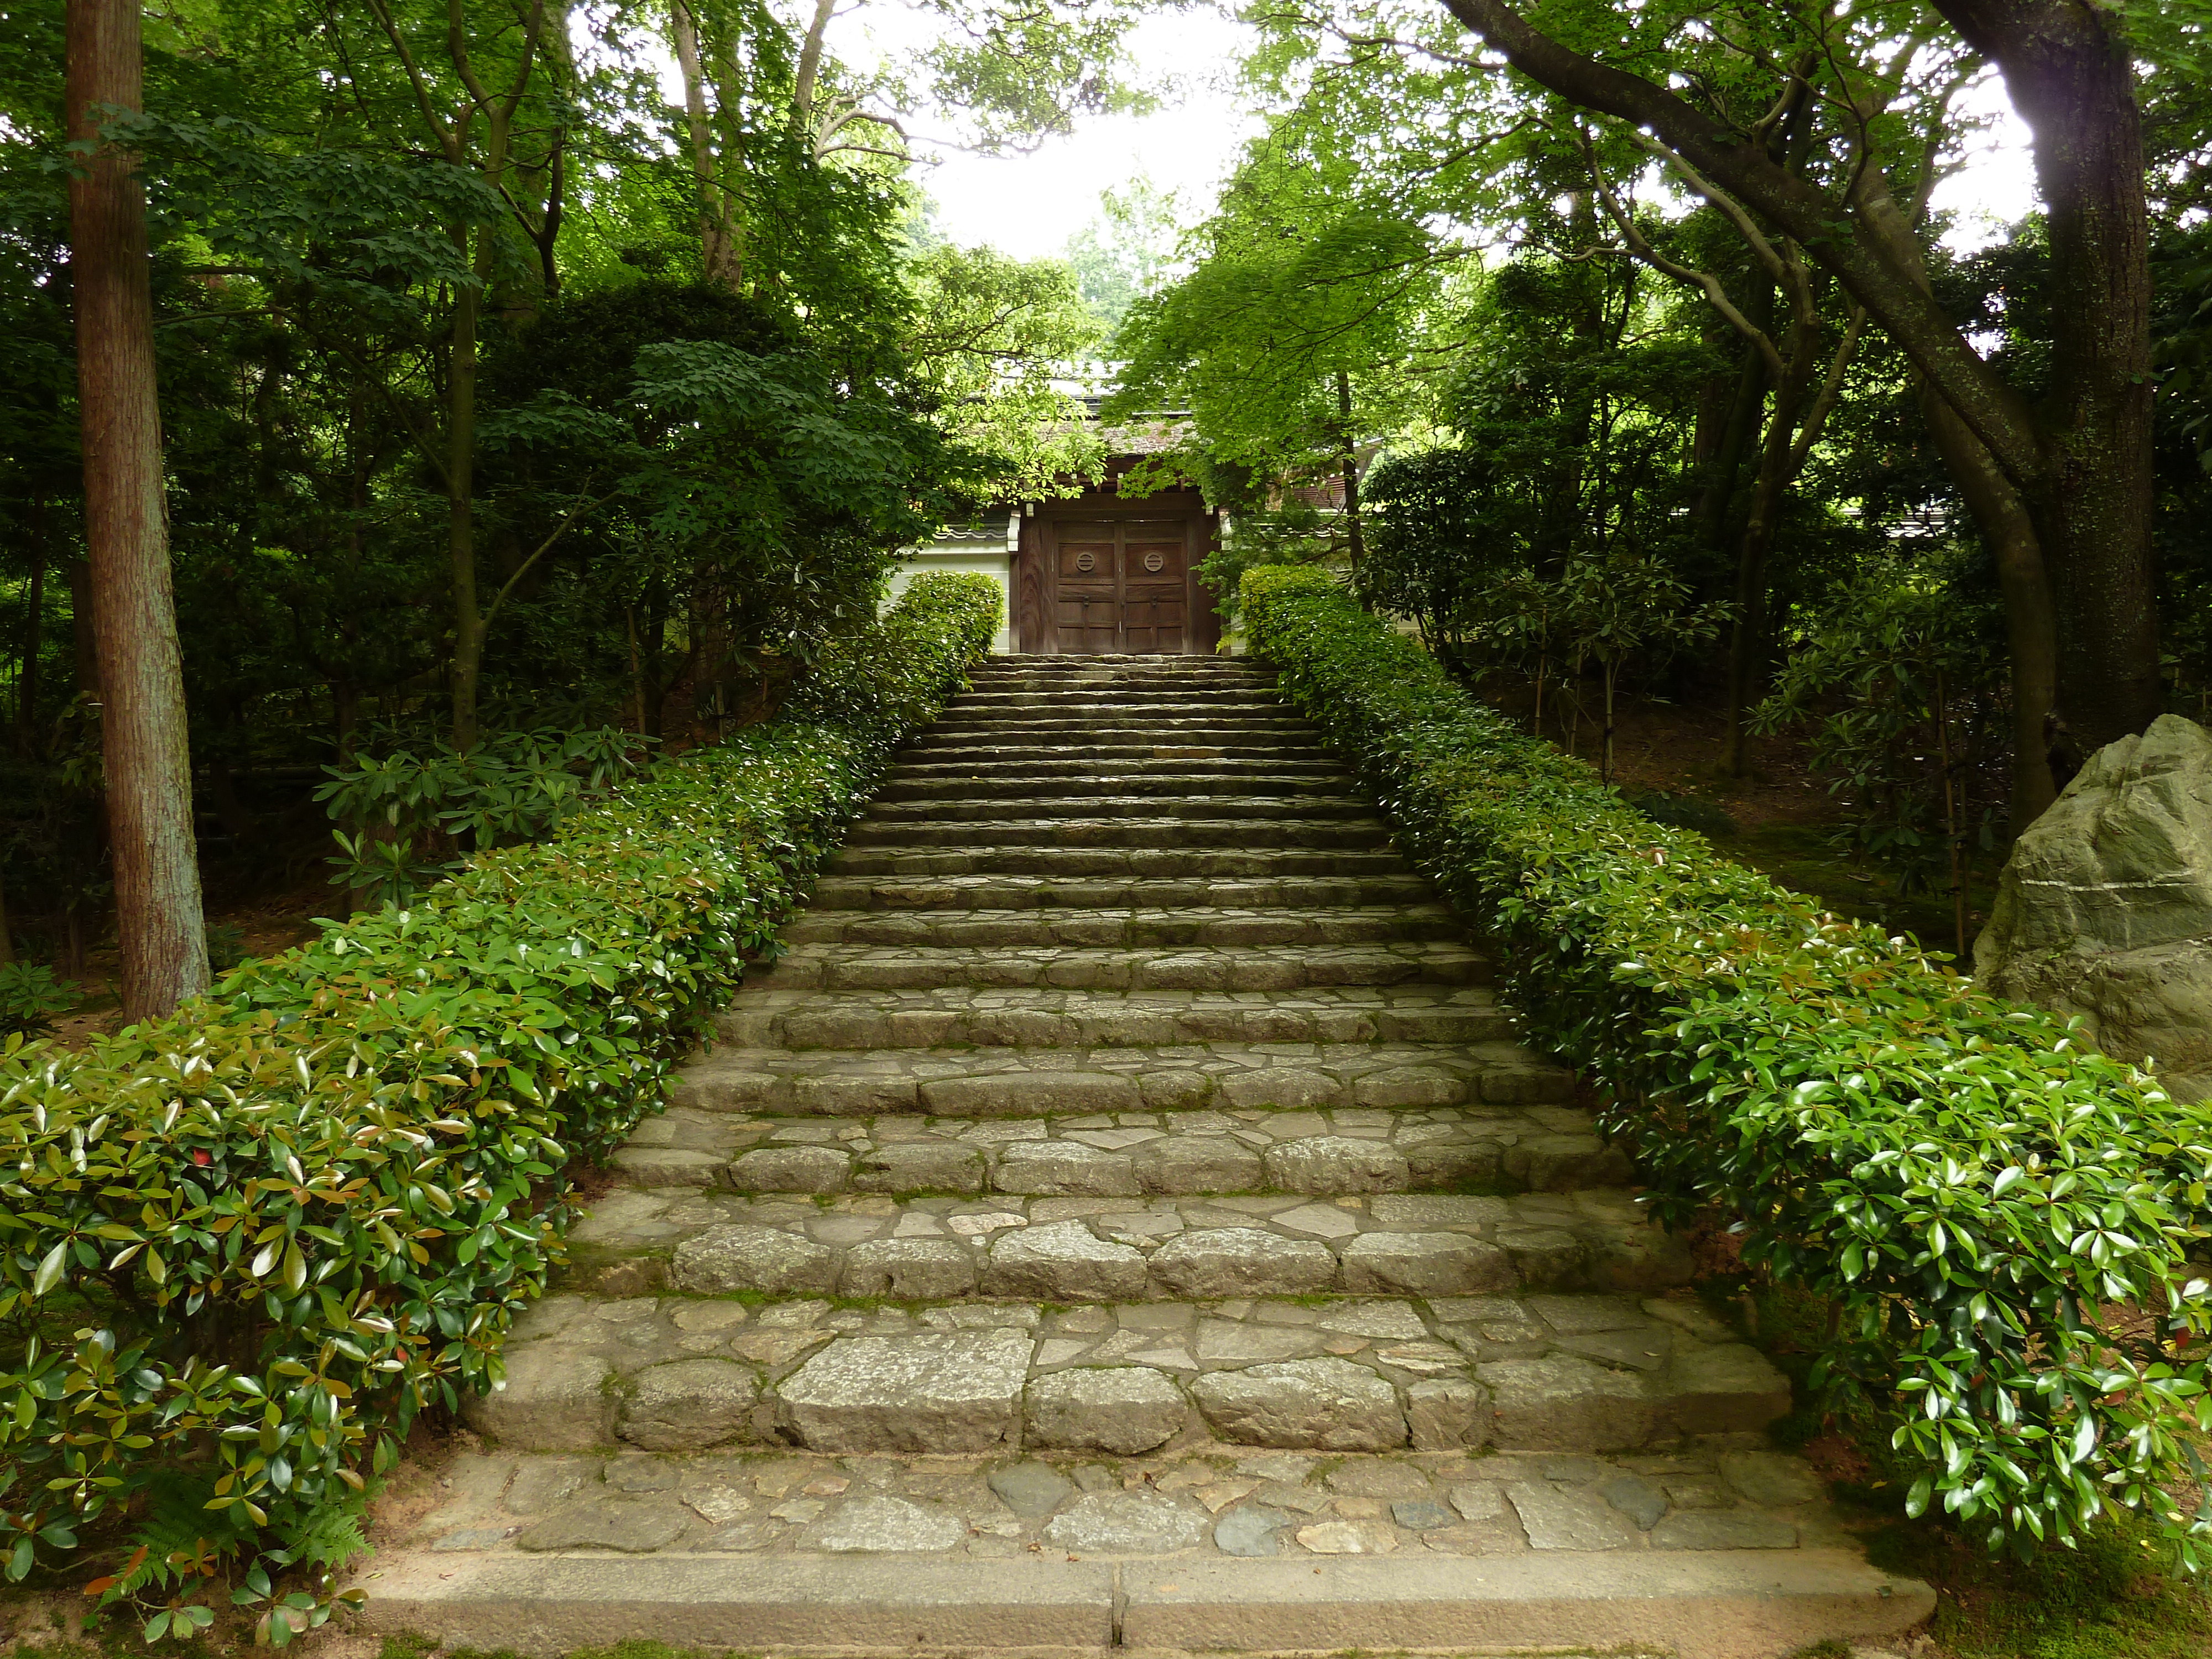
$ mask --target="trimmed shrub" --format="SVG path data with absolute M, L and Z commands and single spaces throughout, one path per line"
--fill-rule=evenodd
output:
M 2197 1477 L 2190 1437 L 2212 1428 L 2205 1382 L 2210 1286 L 2187 1260 L 2204 1240 L 2212 1106 L 2175 1102 L 2145 1073 L 2090 1050 L 2057 1018 L 1989 997 L 1914 942 L 1836 915 L 1715 854 L 1699 834 L 1651 823 L 1553 746 L 1522 734 L 1454 685 L 1424 651 L 1361 610 L 1326 572 L 1262 568 L 1244 578 L 1243 611 L 1253 644 L 1395 820 L 1404 846 L 1469 914 L 1486 919 L 1507 958 L 1510 990 L 1532 1036 L 1607 1091 L 1601 1127 L 1638 1156 L 1662 1219 L 1678 1224 L 1707 1206 L 1733 1216 L 1749 1262 L 1829 1302 L 1832 1334 L 1814 1370 L 1816 1382 L 1862 1389 L 1889 1412 L 1916 1516 L 1934 1500 L 2000 1544 L 2071 1539 L 2110 1503 L 2145 1510 L 2162 1524 L 2179 1564 L 2194 1571 L 2207 1557 L 2212 1504 L 2185 1515 L 2163 1489 Z
M 539 844 L 489 852 L 405 908 L 326 924 L 319 942 L 240 969 L 178 1013 L 75 1052 L 12 1039 L 0 1054 L 0 1492 L 9 1576 L 27 1572 L 41 1543 L 65 1553 L 83 1524 L 149 1491 L 175 1528 L 177 1492 L 198 1498 L 208 1540 L 245 1559 L 249 1586 L 263 1565 L 343 1553 L 348 1495 L 389 1464 L 416 1413 L 497 1381 L 508 1326 L 560 1259 L 573 1162 L 602 1157 L 663 1101 L 665 1079 L 780 924 L 842 826 L 867 800 L 899 741 L 934 716 L 993 638 L 1000 601 L 994 583 L 974 576 L 923 578 L 883 620 L 830 647 L 777 720 L 647 772 Z M 164 1575 L 159 1551 L 137 1566 L 139 1583 Z M 300 1602 L 276 1610 L 280 1626 L 312 1618 Z

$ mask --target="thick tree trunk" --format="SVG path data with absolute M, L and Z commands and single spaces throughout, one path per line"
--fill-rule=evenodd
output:
M 194 838 L 188 737 L 168 553 L 144 204 L 128 155 L 109 148 L 93 152 L 70 185 L 88 549 L 94 637 L 104 695 L 103 749 L 119 937 L 124 1018 L 133 1022 L 161 1016 L 207 986 L 209 975 Z M 98 143 L 99 106 L 140 106 L 143 94 L 138 0 L 69 0 L 66 29 L 68 131 L 73 142 Z
M 2058 711 L 2088 750 L 2142 729 L 2161 711 L 2153 542 L 2151 303 L 2143 146 L 2130 55 L 2114 17 L 2096 7 L 2059 0 L 1941 0 L 1940 9 L 1971 44 L 1999 64 L 2013 102 L 2034 132 L 2033 151 L 2049 233 L 2054 380 L 2040 413 L 2051 476 L 2030 494 L 2045 550 L 2057 625 Z

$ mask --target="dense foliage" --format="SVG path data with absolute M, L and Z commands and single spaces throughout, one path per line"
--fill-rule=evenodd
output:
M 1245 579 L 1244 611 L 1256 649 L 1282 668 L 1281 684 L 1392 813 L 1403 842 L 1468 913 L 1487 919 L 1509 957 L 1510 992 L 1532 1036 L 1607 1091 L 1602 1127 L 1634 1150 L 1662 1217 L 1677 1224 L 1710 1206 L 1735 1222 L 1749 1262 L 1829 1302 L 1833 1323 L 1814 1375 L 1829 1385 L 1865 1390 L 1892 1413 L 1899 1455 L 1919 1468 L 1907 1505 L 1916 1516 L 1932 1502 L 1998 1541 L 2071 1540 L 2109 1504 L 2146 1511 L 2190 1568 L 2212 1557 L 2212 1495 L 2191 1516 L 2168 1492 L 2200 1476 L 2191 1438 L 2212 1429 L 2207 1379 L 2212 1285 L 2197 1276 L 2212 1172 L 2212 1105 L 2177 1103 L 2142 1073 L 2081 1047 L 2059 1019 L 1987 997 L 1911 943 L 1835 916 L 1625 806 L 1583 765 L 1519 732 L 1454 684 L 1426 653 L 1360 610 L 1328 573 L 1306 568 L 1255 571 Z
M 1020 145 L 1133 98 L 1117 44 L 1132 15 L 1121 0 L 926 7 L 913 55 L 872 70 L 848 5 L 795 18 L 751 0 L 686 0 L 637 9 L 398 0 L 301 14 L 254 0 L 217 0 L 145 18 L 145 110 L 107 128 L 133 154 L 149 200 L 161 439 L 202 862 L 211 896 L 225 907 L 319 880 L 330 830 L 309 798 L 326 767 L 609 727 L 685 742 L 761 716 L 822 645 L 870 611 L 900 551 L 1001 495 L 1048 496 L 1090 464 L 1092 446 L 1054 374 L 1097 332 L 1066 267 L 944 244 L 906 172 L 908 122 L 986 146 Z M 112 908 L 83 507 L 62 100 L 63 0 L 14 9 L 0 83 L 0 941 L 85 978 Z M 673 50 L 682 92 L 660 81 Z
M 1666 760 L 1678 787 L 1754 776 L 1756 710 L 1776 690 L 1803 714 L 1799 657 L 1826 658 L 1822 708 L 1869 728 L 1889 718 L 1863 690 L 1881 677 L 1835 672 L 1835 641 L 1856 629 L 1870 594 L 1926 603 L 1949 620 L 1949 650 L 1978 664 L 1972 737 L 1942 763 L 1852 765 L 1838 806 L 1853 820 L 1843 842 L 1912 885 L 2025 828 L 2091 746 L 2117 734 L 2083 644 L 2094 592 L 2142 592 L 2100 646 L 2141 726 L 2158 706 L 2201 714 L 2212 675 L 2205 648 L 2208 305 L 2206 76 L 2195 15 L 2148 5 L 2067 13 L 2087 27 L 2130 31 L 2147 170 L 2073 195 L 2148 214 L 2149 264 L 2085 283 L 2067 213 L 1996 222 L 1989 188 L 2018 179 L 1984 158 L 2001 91 L 2030 115 L 2036 79 L 1996 29 L 1959 32 L 1956 10 L 1911 0 L 1776 7 L 1736 0 L 1309 0 L 1254 11 L 1239 90 L 1265 120 L 1217 201 L 1121 322 L 1112 349 L 1128 362 L 1119 405 L 1188 409 L 1187 441 L 1150 471 L 1194 478 L 1234 525 L 1205 574 L 1231 605 L 1245 568 L 1310 558 L 1352 568 L 1367 603 L 1412 622 L 1464 682 L 1520 708 L 1572 745 L 1605 694 L 1601 663 L 1550 648 L 1560 582 L 1577 561 L 1658 562 L 1688 593 L 1678 613 L 1724 617 L 1711 651 L 1644 651 L 1627 671 L 1639 694 L 1723 714 L 1722 741 Z M 1565 91 L 1500 46 L 1504 11 L 1580 58 L 1660 88 L 1825 215 L 1820 234 L 1721 176 L 1713 158 L 1587 94 L 1596 70 Z M 2066 424 L 2095 375 L 2070 356 L 2087 337 L 2128 339 L 2148 308 L 2165 374 L 2156 434 L 2116 439 L 2058 488 L 2023 455 Z M 1969 374 L 2052 428 L 1997 463 L 1929 392 L 1930 338 L 1971 338 Z M 1936 312 L 1909 360 L 1897 315 L 1839 276 L 1834 249 L 1880 236 L 1898 291 L 1931 295 Z M 2100 527 L 2065 505 L 2114 469 L 2143 478 Z M 2047 118 L 2046 188 L 2070 155 L 2123 156 L 2126 143 L 2066 143 L 2074 118 Z M 2115 59 L 2079 39 L 2049 45 L 2051 65 Z M 2143 387 L 2148 361 L 2108 379 Z M 1936 752 L 1931 714 L 1913 756 Z
M 603 1156 L 660 1103 L 665 1076 L 775 930 L 906 733 L 931 720 L 992 639 L 1000 599 L 985 577 L 923 577 L 880 623 L 848 631 L 825 650 L 780 718 L 623 782 L 544 843 L 485 853 L 410 904 L 329 924 L 317 944 L 239 968 L 196 1005 L 77 1052 L 12 1038 L 0 1052 L 0 1528 L 11 1578 L 155 1495 L 157 1513 L 205 1507 L 185 1551 L 236 1554 L 246 1569 L 344 1555 L 349 1496 L 391 1463 L 413 1418 L 500 1378 L 501 1338 L 560 1256 L 571 1169 Z M 173 1579 L 180 1566 L 162 1548 L 143 1553 L 119 1590 Z M 318 1610 L 306 1591 L 275 1613 L 280 1637 Z

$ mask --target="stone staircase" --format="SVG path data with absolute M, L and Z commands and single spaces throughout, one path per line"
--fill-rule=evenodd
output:
M 1751 1658 L 1828 1638 L 1901 1631 L 1932 1606 L 1925 1589 L 1873 1571 L 1827 1513 L 1808 1468 L 1767 1449 L 1761 1431 L 1790 1406 L 1786 1381 L 1689 1293 L 1686 1253 L 1639 1216 L 1625 1161 L 1595 1136 L 1569 1073 L 1519 1046 L 1465 927 L 1394 852 L 1375 811 L 1249 663 L 1174 658 L 999 658 L 909 750 L 765 970 L 750 979 L 664 1115 L 641 1127 L 574 1242 L 566 1279 L 514 1333 L 506 1387 L 469 1413 L 489 1444 L 448 1469 L 434 1509 L 369 1581 L 372 1621 L 538 1655 L 634 1636 L 746 1649 L 1619 1646 Z

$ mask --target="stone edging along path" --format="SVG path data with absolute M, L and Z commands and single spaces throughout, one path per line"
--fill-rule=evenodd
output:
M 1641 1644 L 1716 1659 L 1767 1659 L 1825 1638 L 1895 1633 L 1928 1614 L 1930 1593 L 1868 1567 L 1802 1464 L 1768 1449 L 1761 1431 L 1790 1406 L 1786 1382 L 1686 1292 L 1687 1255 L 1639 1214 L 1624 1162 L 1595 1137 L 1565 1072 L 1516 1046 L 1481 951 L 1389 847 L 1386 829 L 1249 664 L 1181 659 L 999 659 L 909 750 L 786 937 L 787 955 L 748 983 L 580 1228 L 564 1283 L 517 1325 L 504 1389 L 469 1409 L 486 1445 L 451 1468 L 447 1499 L 367 1577 L 372 1624 L 539 1656 L 630 1636 L 744 1649 L 1518 1647 Z

